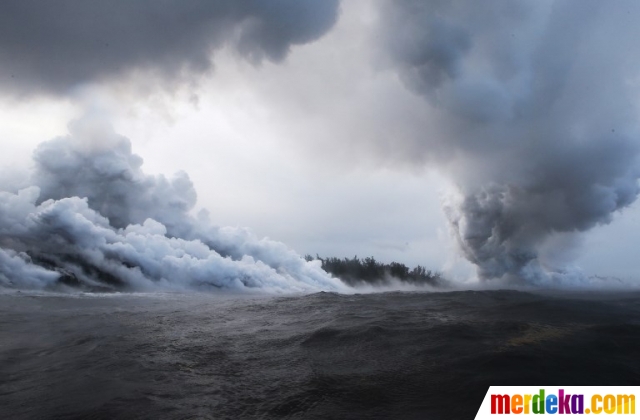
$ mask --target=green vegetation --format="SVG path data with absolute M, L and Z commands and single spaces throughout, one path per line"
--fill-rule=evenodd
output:
M 440 273 L 429 270 L 419 265 L 412 269 L 401 263 L 393 262 L 389 264 L 385 264 L 377 261 L 372 257 L 367 257 L 361 260 L 356 256 L 351 259 L 346 258 L 342 259 L 334 257 L 324 258 L 317 255 L 315 259 L 310 255 L 305 255 L 306 261 L 316 260 L 320 260 L 322 264 L 322 268 L 329 273 L 350 285 L 367 284 L 381 285 L 389 283 L 393 279 L 416 285 L 422 285 L 441 286 L 444 282 L 441 277 Z

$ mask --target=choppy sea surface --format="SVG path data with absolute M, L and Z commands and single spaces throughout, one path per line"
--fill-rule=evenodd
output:
M 640 293 L 532 293 L 513 291 L 470 291 L 439 293 L 391 293 L 352 295 L 321 293 L 306 296 L 261 298 L 219 297 L 202 294 L 94 294 L 64 295 L 16 293 L 0 294 L 0 418 L 15 419 L 473 419 L 489 385 L 638 385 L 640 381 Z

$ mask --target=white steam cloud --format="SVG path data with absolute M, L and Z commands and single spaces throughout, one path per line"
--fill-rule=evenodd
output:
M 92 290 L 184 290 L 188 289 L 209 290 L 224 289 L 275 293 L 282 292 L 346 291 L 347 287 L 321 269 L 319 260 L 308 262 L 281 243 L 256 237 L 245 229 L 215 227 L 204 212 L 195 217 L 189 215 L 196 201 L 196 194 L 187 174 L 179 173 L 172 179 L 144 174 L 141 170 L 142 159 L 131 152 L 130 140 L 116 134 L 107 122 L 86 117 L 69 124 L 70 134 L 41 144 L 34 153 L 36 167 L 29 187 L 17 189 L 6 186 L 0 193 L 0 286 L 19 288 L 49 288 L 64 284 Z
M 465 257 L 477 266 L 479 278 L 538 283 L 575 279 L 575 274 L 546 262 L 541 251 L 552 237 L 580 232 L 611 221 L 613 213 L 633 203 L 638 194 L 638 111 L 640 58 L 633 43 L 640 35 L 640 3 L 632 1 L 603 2 L 599 1 L 433 1 L 396 0 L 383 2 L 379 31 L 386 55 L 406 85 L 429 103 L 436 118 L 427 135 L 418 133 L 420 153 L 446 170 L 459 186 L 461 196 L 445 205 L 450 224 Z

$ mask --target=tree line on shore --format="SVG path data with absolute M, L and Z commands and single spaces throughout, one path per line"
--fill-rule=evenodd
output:
M 404 282 L 416 285 L 424 285 L 439 286 L 443 284 L 443 280 L 440 273 L 429 270 L 424 267 L 419 265 L 413 268 L 411 268 L 401 263 L 393 262 L 386 264 L 375 260 L 374 256 L 360 259 L 356 256 L 350 259 L 346 258 L 329 257 L 323 258 L 317 255 L 315 258 L 310 255 L 306 255 L 304 259 L 308 261 L 317 260 L 321 261 L 323 269 L 334 276 L 339 278 L 346 283 L 353 286 L 364 283 L 367 284 L 382 285 L 390 282 L 394 279 Z

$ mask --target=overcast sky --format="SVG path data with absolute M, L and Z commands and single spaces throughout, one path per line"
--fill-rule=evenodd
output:
M 473 245 L 455 238 L 451 220 L 442 209 L 456 193 L 471 197 L 487 185 L 516 183 L 539 191 L 556 178 L 544 176 L 529 183 L 524 179 L 537 170 L 553 173 L 558 166 L 528 165 L 527 158 L 546 162 L 559 155 L 588 156 L 571 163 L 584 168 L 592 149 L 575 154 L 558 145 L 553 128 L 563 124 L 550 120 L 549 139 L 538 144 L 547 154 L 508 147 L 503 139 L 532 131 L 528 128 L 545 120 L 538 115 L 522 123 L 529 102 L 542 108 L 545 97 L 527 101 L 528 78 L 545 71 L 561 73 L 562 65 L 536 50 L 540 44 L 554 45 L 553 25 L 587 27 L 592 37 L 581 43 L 571 40 L 549 55 L 584 54 L 569 67 L 577 83 L 589 81 L 590 74 L 580 66 L 594 68 L 632 54 L 623 37 L 634 33 L 639 9 L 631 2 L 617 4 L 621 11 L 592 11 L 593 3 L 584 2 L 578 22 L 565 22 L 555 2 L 494 2 L 484 11 L 475 10 L 474 2 L 433 2 L 428 7 L 409 1 L 390 2 L 361 0 L 334 1 L 316 0 L 294 7 L 295 1 L 190 2 L 190 7 L 151 10 L 122 1 L 99 7 L 99 2 L 63 1 L 65 12 L 44 10 L 43 3 L 11 1 L 0 7 L 0 101 L 1 181 L 8 186 L 21 183 L 35 145 L 67 132 L 68 122 L 86 113 L 99 113 L 112 121 L 117 132 L 129 138 L 147 173 L 170 175 L 182 169 L 190 175 L 198 194 L 197 209 L 208 208 L 214 223 L 223 226 L 247 226 L 259 235 L 285 242 L 300 253 L 327 256 L 368 256 L 441 270 L 463 280 L 476 274 L 463 255 L 489 270 Z M 585 97 L 592 107 L 562 105 L 555 116 L 570 118 L 583 111 L 586 120 L 593 115 L 617 115 L 622 107 L 632 116 L 626 119 L 608 118 L 605 132 L 617 129 L 627 137 L 610 147 L 621 153 L 593 152 L 613 167 L 592 183 L 615 191 L 616 204 L 604 210 L 585 211 L 584 221 L 566 224 L 563 215 L 518 211 L 515 215 L 543 220 L 516 237 L 540 253 L 548 265 L 579 266 L 588 274 L 638 279 L 637 245 L 640 241 L 640 207 L 634 202 L 637 192 L 621 179 L 638 186 L 634 164 L 618 157 L 635 154 L 635 127 L 638 78 L 632 71 L 624 74 L 630 92 L 621 105 L 601 92 L 623 89 L 615 83 L 589 86 L 595 94 Z M 574 93 L 588 88 L 576 86 L 559 102 L 582 101 Z M 578 118 L 569 130 L 599 130 Z M 587 179 L 576 171 L 567 190 Z M 527 63 L 532 56 L 546 63 L 544 68 Z M 592 195 L 575 198 L 582 210 Z M 73 36 L 74 31 L 92 34 L 82 41 Z M 603 76 L 619 81 L 621 74 L 606 71 Z M 121 16 L 114 30 L 113 21 L 99 16 Z M 608 38 L 612 22 L 621 27 Z M 635 59 L 627 67 L 637 71 Z M 629 21 L 614 20 L 630 14 Z M 530 84 L 540 90 L 553 88 Z M 501 214 L 514 211 L 506 206 Z

